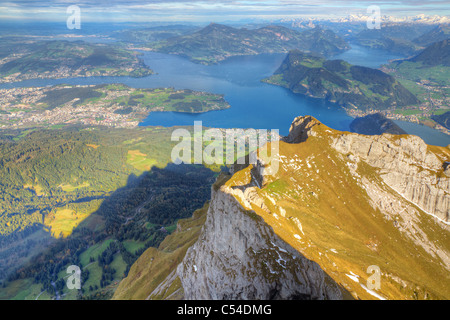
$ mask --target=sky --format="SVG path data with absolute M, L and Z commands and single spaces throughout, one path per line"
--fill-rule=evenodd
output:
M 382 15 L 387 15 L 401 17 L 423 14 L 430 15 L 450 15 L 450 1 L 445 0 L 356 0 L 263 0 L 259 1 L 245 0 L 154 0 L 150 1 L 140 0 L 123 1 L 119 0 L 59 0 L 51 1 L 29 0 L 7 1 L 0 0 L 0 20 L 22 20 L 65 21 L 69 15 L 66 10 L 69 5 L 77 5 L 81 11 L 81 17 L 82 21 L 116 22 L 186 21 L 199 22 L 210 22 L 254 20 L 274 20 L 286 18 L 306 18 L 310 17 L 329 18 L 346 16 L 350 14 L 367 14 L 367 8 L 371 5 L 376 5 L 380 7 Z

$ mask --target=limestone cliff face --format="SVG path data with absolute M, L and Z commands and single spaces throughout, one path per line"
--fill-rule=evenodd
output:
M 213 191 L 207 219 L 198 240 L 188 251 L 177 271 L 186 299 L 340 299 L 351 297 L 366 299 L 374 298 L 383 299 L 441 298 L 446 296 L 448 281 L 440 280 L 450 269 L 450 254 L 448 244 L 449 186 L 448 148 L 427 146 L 419 137 L 404 135 L 367 136 L 332 130 L 311 117 L 298 117 L 292 124 L 289 135 L 282 140 L 278 157 L 280 170 L 274 175 L 266 174 L 267 163 L 259 157 L 256 165 L 247 167 L 241 165 L 233 168 L 231 180 Z M 381 265 L 383 272 L 383 292 L 375 292 L 368 289 L 365 282 L 368 277 L 365 273 L 369 265 Z M 418 272 L 419 268 L 429 272 Z
M 390 135 L 368 136 L 353 134 L 343 134 L 334 140 L 332 146 L 338 151 L 344 154 L 350 153 L 364 161 L 371 166 L 380 170 L 379 172 L 385 183 L 401 195 L 425 211 L 435 216 L 444 222 L 449 223 L 450 205 L 450 176 L 445 167 L 445 158 L 439 159 L 436 154 L 428 150 L 428 146 L 419 137 L 409 135 L 398 137 Z
M 175 235 L 177 247 L 188 248 L 181 261 L 164 280 L 152 285 L 153 291 L 145 292 L 149 299 L 162 297 L 194 299 L 449 299 L 450 243 L 449 206 L 450 181 L 450 148 L 427 146 L 419 137 L 404 135 L 367 136 L 333 130 L 311 117 L 299 117 L 294 120 L 289 135 L 280 141 L 279 151 L 271 160 L 278 162 L 278 171 L 269 173 L 267 159 L 258 152 L 256 165 L 237 165 L 232 168 L 232 175 L 222 175 L 212 189 L 212 195 L 205 222 L 196 241 L 188 242 Z M 374 266 L 380 269 L 381 289 L 370 290 L 368 268 Z
M 388 134 L 369 136 L 353 133 L 342 133 L 337 137 L 333 137 L 331 145 L 334 149 L 343 154 L 352 157 L 358 161 L 362 160 L 373 167 L 379 169 L 379 173 L 385 183 L 401 195 L 422 209 L 438 218 L 444 222 L 449 223 L 450 207 L 450 170 L 447 155 L 430 151 L 428 145 L 419 137 L 411 135 L 403 135 L 399 136 Z M 308 116 L 296 118 L 290 128 L 290 133 L 284 140 L 289 143 L 297 143 L 305 141 L 310 136 L 314 136 L 316 132 L 313 127 L 322 125 L 315 119 Z
M 338 285 L 325 274 L 318 264 L 305 258 L 296 250 L 279 238 L 267 224 L 255 213 L 244 209 L 235 197 L 244 199 L 244 195 L 240 189 L 233 190 L 223 185 L 219 190 L 212 192 L 212 199 L 205 225 L 197 243 L 189 249 L 182 263 L 178 266 L 177 273 L 184 289 L 185 299 L 342 299 L 343 295 Z

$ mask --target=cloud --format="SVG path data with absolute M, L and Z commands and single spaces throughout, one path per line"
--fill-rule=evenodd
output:
M 82 10 L 84 19 L 96 21 L 104 18 L 122 21 L 130 20 L 135 21 L 152 19 L 167 20 L 198 20 L 217 21 L 230 19 L 257 18 L 274 18 L 300 16 L 322 16 L 357 14 L 365 14 L 365 9 L 370 5 L 379 5 L 382 10 L 382 14 L 403 16 L 421 14 L 433 14 L 448 15 L 450 11 L 450 6 L 447 1 L 439 0 L 432 0 L 428 1 L 418 0 L 317 0 L 313 2 L 309 0 L 261 0 L 257 1 L 247 0 L 153 0 L 149 1 L 135 0 L 58 0 L 50 1 L 30 0 L 0 1 L 0 17 L 9 18 L 20 18 L 25 19 L 29 18 L 55 20 L 65 16 L 65 9 L 70 5 L 78 5 Z

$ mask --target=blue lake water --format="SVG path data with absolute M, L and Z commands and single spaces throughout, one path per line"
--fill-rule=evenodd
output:
M 202 121 L 204 127 L 234 128 L 278 129 L 282 135 L 287 135 L 292 119 L 301 115 L 312 115 L 331 128 L 348 131 L 350 123 L 353 119 L 349 116 L 336 104 L 295 94 L 284 88 L 263 83 L 260 80 L 269 76 L 279 67 L 286 54 L 269 54 L 254 56 L 233 57 L 217 65 L 205 66 L 193 63 L 182 57 L 151 52 L 146 52 L 142 54 L 145 62 L 157 73 L 146 78 L 115 77 L 103 77 L 29 80 L 11 84 L 0 84 L 0 88 L 23 86 L 44 86 L 64 83 L 73 84 L 123 83 L 131 87 L 142 88 L 173 87 L 177 89 L 189 89 L 222 94 L 232 107 L 228 109 L 197 114 L 173 112 L 153 112 L 139 125 L 144 126 L 166 126 L 193 125 L 195 121 Z M 353 45 L 351 50 L 334 57 L 355 64 L 376 68 L 392 59 L 396 59 L 401 57 L 388 54 L 380 50 L 373 50 Z M 418 135 L 429 144 L 447 146 L 450 142 L 450 136 L 417 124 L 407 123 L 401 127 L 409 133 Z
M 336 129 L 347 130 L 352 119 L 342 109 L 335 105 L 321 100 L 309 98 L 294 94 L 287 89 L 263 83 L 261 79 L 270 76 L 280 65 L 286 55 L 266 55 L 232 58 L 218 65 L 210 66 L 203 66 L 195 64 L 181 58 L 177 58 L 175 64 L 173 57 L 160 54 L 152 54 L 153 61 L 157 59 L 155 71 L 159 73 L 155 78 L 160 78 L 159 83 L 163 86 L 171 85 L 177 88 L 186 88 L 223 94 L 232 107 L 225 110 L 196 114 L 192 114 L 173 112 L 152 112 L 141 125 L 161 125 L 165 126 L 182 125 L 192 125 L 194 121 L 202 121 L 205 127 L 238 128 L 279 129 L 281 134 L 287 134 L 292 120 L 298 115 L 311 115 Z
M 439 131 L 426 126 L 404 121 L 393 121 L 407 133 L 416 135 L 420 137 L 427 143 L 432 145 L 445 146 L 450 146 L 450 136 L 443 133 Z
M 339 59 L 344 60 L 350 63 L 355 65 L 359 65 L 372 68 L 377 68 L 391 60 L 401 59 L 406 57 L 398 55 L 393 54 L 381 49 L 370 49 L 351 43 L 351 49 L 343 53 L 336 55 L 331 59 Z

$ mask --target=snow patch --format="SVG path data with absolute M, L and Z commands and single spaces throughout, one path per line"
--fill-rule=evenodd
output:
M 373 296 L 381 300 L 386 300 L 386 298 L 385 298 L 374 291 L 370 289 L 368 289 L 365 285 L 361 284 L 359 285 L 367 292 Z
M 359 281 L 358 276 L 350 274 L 346 274 L 346 276 L 353 280 L 354 282 L 358 282 L 359 284 Z
M 284 253 L 288 253 L 286 250 L 278 246 L 271 241 L 272 246 L 276 247 L 279 251 Z

